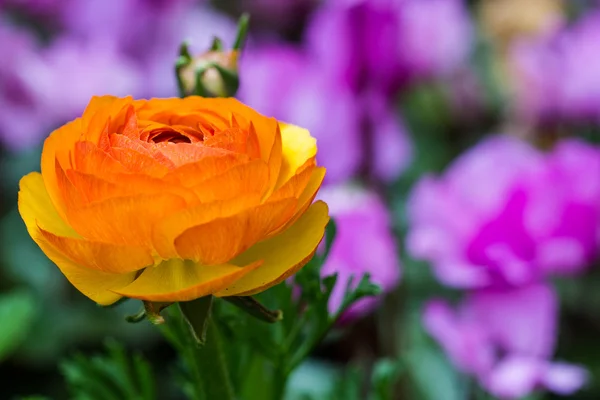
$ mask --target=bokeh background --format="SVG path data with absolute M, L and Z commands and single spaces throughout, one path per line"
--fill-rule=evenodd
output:
M 329 202 L 338 233 L 322 274 L 337 272 L 343 281 L 366 272 L 386 291 L 382 298 L 364 300 L 344 315 L 340 325 L 293 378 L 288 398 L 329 398 L 337 382 L 367 376 L 377 360 L 388 359 L 402 366 L 396 398 L 433 400 L 508 399 L 600 398 L 600 99 L 600 3 L 592 0 L 225 0 L 1 0 L 0 5 L 0 191 L 0 399 L 37 394 L 59 399 L 68 397 L 58 363 L 76 352 L 95 354 L 108 336 L 145 355 L 159 374 L 175 356 L 150 324 L 127 324 L 122 316 L 137 311 L 137 305 L 127 303 L 108 310 L 98 307 L 76 291 L 28 237 L 16 207 L 19 178 L 29 171 L 38 170 L 42 141 L 55 128 L 80 114 L 91 96 L 104 94 L 161 97 L 178 96 L 173 66 L 181 40 L 187 40 L 195 55 L 207 50 L 215 34 L 231 47 L 240 13 L 251 13 L 251 30 L 239 64 L 240 98 L 264 114 L 307 127 L 318 140 L 319 162 L 329 170 L 321 197 Z M 334 312 L 343 293 L 343 282 L 337 286 L 329 306 Z M 179 398 L 165 384 L 160 398 Z

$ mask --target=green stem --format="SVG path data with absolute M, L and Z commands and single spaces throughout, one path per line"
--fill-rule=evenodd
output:
M 178 308 L 170 310 L 168 322 L 161 326 L 161 331 L 177 352 L 190 374 L 189 383 L 196 400 L 210 400 L 214 399 L 225 400 L 234 400 L 235 396 L 224 354 L 221 339 L 217 325 L 214 320 L 210 319 L 207 326 L 206 341 L 204 345 L 199 345 L 190 326 Z
M 204 393 L 206 399 L 217 399 L 221 400 L 235 399 L 233 387 L 231 383 L 229 374 L 218 328 L 215 322 L 211 320 L 208 325 L 206 341 L 205 345 L 201 347 L 195 346 L 195 361 L 200 374 L 201 382 L 199 382 Z

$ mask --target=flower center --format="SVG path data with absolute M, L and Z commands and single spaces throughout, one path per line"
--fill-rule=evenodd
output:
M 184 133 L 175 130 L 169 129 L 159 129 L 151 132 L 148 136 L 148 142 L 155 143 L 161 143 L 165 142 L 176 143 L 190 143 L 202 140 L 194 140 Z M 198 138 L 194 136 L 194 139 L 198 139 Z

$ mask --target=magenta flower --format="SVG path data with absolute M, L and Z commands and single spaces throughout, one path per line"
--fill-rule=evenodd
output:
M 554 351 L 557 332 L 558 301 L 554 292 L 550 287 L 542 284 L 534 284 L 523 288 L 482 290 L 473 292 L 455 309 L 441 299 L 428 302 L 423 315 L 424 325 L 429 334 L 436 339 L 459 370 L 476 378 L 481 386 L 500 399 L 517 399 L 526 396 L 535 390 L 541 388 L 563 395 L 572 394 L 584 385 L 587 379 L 587 373 L 582 367 L 550 360 Z
M 326 178 L 327 182 L 336 183 L 347 181 L 365 167 L 378 178 L 387 181 L 396 179 L 411 158 L 411 148 L 402 122 L 397 119 L 396 112 L 387 102 L 380 92 L 374 91 L 359 97 L 344 83 L 330 79 L 320 64 L 315 62 L 309 55 L 291 46 L 281 45 L 263 45 L 246 51 L 242 59 L 240 69 L 241 79 L 240 98 L 264 114 L 292 123 L 300 124 L 310 130 L 319 142 L 319 160 L 328 170 Z
M 408 249 L 413 256 L 430 262 L 438 279 L 446 285 L 461 288 L 476 288 L 518 286 L 537 281 L 548 275 L 566 275 L 581 272 L 599 253 L 600 199 L 600 150 L 596 147 L 577 140 L 564 140 L 548 153 L 543 153 L 515 138 L 508 136 L 492 136 L 473 148 L 456 160 L 441 177 L 424 177 L 414 190 L 408 205 L 408 211 L 412 224 L 407 240 Z
M 359 89 L 365 85 L 370 85 L 389 93 L 417 79 L 427 79 L 445 76 L 454 71 L 466 61 L 472 42 L 472 28 L 467 10 L 462 0 L 417 0 L 395 1 L 367 0 L 331 0 L 315 12 L 308 28 L 308 45 L 322 60 L 332 72 L 332 76 L 341 76 L 355 88 Z
M 376 194 L 357 187 L 345 186 L 329 187 L 322 188 L 318 196 L 329 204 L 330 212 L 336 223 L 337 233 L 330 252 L 320 273 L 324 276 L 338 273 L 338 279 L 328 305 L 330 313 L 335 313 L 341 305 L 346 285 L 352 276 L 354 287 L 365 273 L 369 273 L 373 282 L 381 286 L 384 292 L 389 292 L 397 287 L 401 276 L 401 270 L 398 251 L 394 237 L 391 231 L 389 213 L 382 201 Z M 370 313 L 377 305 L 380 299 L 371 297 L 360 300 L 343 315 L 343 320 L 348 321 Z
M 522 116 L 532 120 L 550 121 L 563 120 L 583 120 L 600 123 L 600 55 L 596 49 L 600 40 L 600 9 L 587 15 L 573 26 L 562 29 L 549 36 L 535 39 L 525 40 L 516 44 L 511 55 L 511 64 L 515 81 L 514 85 L 516 106 Z

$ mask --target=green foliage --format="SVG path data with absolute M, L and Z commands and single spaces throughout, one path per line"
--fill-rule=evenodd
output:
M 21 290 L 17 290 L 0 296 L 0 327 L 0 361 L 6 357 L 25 339 L 28 332 L 31 327 L 35 314 L 35 302 L 33 296 L 29 292 Z
M 95 356 L 90 358 L 82 354 L 78 354 L 60 363 L 60 368 L 66 379 L 71 398 L 78 400 L 112 400 L 117 399 L 140 400 L 156 400 L 155 379 L 149 364 L 139 353 L 129 357 L 122 346 L 113 340 L 109 340 L 106 343 L 107 355 Z

